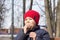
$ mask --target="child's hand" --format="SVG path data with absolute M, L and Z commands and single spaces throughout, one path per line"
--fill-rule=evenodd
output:
M 35 40 L 36 36 L 36 33 L 34 32 L 30 32 L 29 37 L 33 38 L 33 40 Z
M 26 24 L 24 27 L 24 33 L 25 33 L 31 29 L 31 25 L 30 24 Z

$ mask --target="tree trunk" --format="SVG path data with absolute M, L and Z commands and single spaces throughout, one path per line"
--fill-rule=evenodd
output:
M 45 9 L 46 15 L 47 27 L 48 31 L 50 35 L 51 38 L 52 36 L 52 29 L 51 24 L 50 15 L 49 8 L 49 4 L 48 0 L 44 0 L 45 4 Z
M 56 22 L 56 17 L 55 6 L 56 3 L 54 2 L 57 0 L 53 0 L 53 6 L 52 10 L 53 8 L 52 14 L 53 12 L 52 16 L 53 15 L 52 19 L 53 17 L 52 23 L 53 21 L 53 30 L 55 34 L 54 37 L 56 36 L 56 24 L 55 26 Z
M 29 11 L 30 10 L 32 9 L 33 1 L 34 0 L 31 0 Z
M 57 25 L 56 32 L 56 37 L 60 37 L 60 0 L 58 0 L 57 8 L 56 15 L 57 24 L 55 25 Z
M 26 0 L 23 0 L 23 27 L 24 25 L 24 16 L 25 10 Z
M 11 34 L 12 40 L 14 39 L 14 35 L 13 37 L 14 33 L 14 0 L 12 0 L 12 18 L 11 29 Z

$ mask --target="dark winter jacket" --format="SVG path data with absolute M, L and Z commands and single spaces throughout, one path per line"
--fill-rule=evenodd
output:
M 36 40 L 50 40 L 50 38 L 48 32 L 44 30 L 39 28 L 39 26 L 36 27 L 38 28 L 33 28 L 35 29 L 28 31 L 25 35 L 23 29 L 20 29 L 20 31 L 17 36 L 14 40 L 31 40 L 33 39 L 29 37 L 29 33 L 31 32 L 35 32 L 37 36 L 36 35 Z

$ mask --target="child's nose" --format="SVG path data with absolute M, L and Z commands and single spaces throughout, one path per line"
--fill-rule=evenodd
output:
M 27 23 L 29 23 L 29 20 L 27 20 Z

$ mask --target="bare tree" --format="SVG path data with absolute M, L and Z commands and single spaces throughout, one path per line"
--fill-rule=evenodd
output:
M 5 9 L 4 4 L 5 0 L 0 0 L 0 29 L 1 27 L 1 26 L 4 20 L 4 14 L 5 10 L 3 9 Z
M 57 0 L 53 0 L 53 6 L 52 10 L 53 8 L 52 12 L 52 16 L 53 28 L 53 32 L 55 33 L 54 38 L 56 35 L 56 13 L 55 9 L 56 11 L 55 6 L 56 3 L 54 2 Z
M 58 2 L 56 12 L 56 21 L 57 19 L 56 28 L 57 26 L 56 31 L 56 37 L 60 37 L 60 0 L 58 0 Z
M 23 0 L 23 16 L 25 12 L 26 0 Z M 23 27 L 24 25 L 24 17 L 23 19 Z
M 30 10 L 32 9 L 33 1 L 34 0 L 31 0 L 29 11 Z
M 49 28 L 47 28 L 51 38 L 52 37 L 53 37 L 52 33 L 52 29 L 51 18 L 51 12 L 52 14 L 51 6 L 49 2 L 49 0 L 44 0 L 45 4 L 45 10 L 46 14 L 45 12 L 47 21 L 47 27 Z

